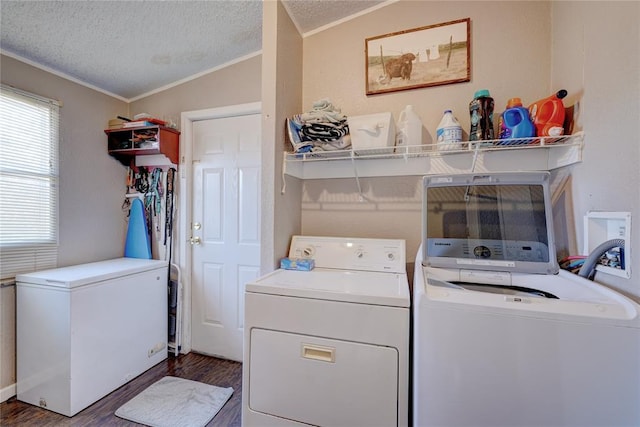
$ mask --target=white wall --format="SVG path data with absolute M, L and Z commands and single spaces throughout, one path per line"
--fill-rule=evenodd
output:
M 468 104 L 477 88 L 488 88 L 495 100 L 497 114 L 501 112 L 509 98 L 519 96 L 526 105 L 563 88 L 570 91 L 564 105 L 580 104 L 581 114 L 577 127 L 586 133 L 582 163 L 572 168 L 572 192 L 575 227 L 566 231 L 570 246 L 583 247 L 583 215 L 590 210 L 628 211 L 632 213 L 631 263 L 632 279 L 626 280 L 598 273 L 597 280 L 609 284 L 640 302 L 640 226 L 640 184 L 638 130 L 640 115 L 640 2 L 538 1 L 516 2 L 486 1 L 455 2 L 439 1 L 421 2 L 401 1 L 304 38 L 303 110 L 308 112 L 313 101 L 327 97 L 348 116 L 391 110 L 396 120 L 404 105 L 412 104 L 424 123 L 424 143 L 432 143 L 436 127 L 445 108 L 453 108 L 465 131 L 469 128 Z M 409 258 L 414 254 L 420 242 L 421 183 L 417 177 L 361 179 L 364 201 L 360 201 L 354 179 L 308 180 L 303 185 L 302 229 L 304 234 L 337 235 L 354 235 L 366 237 L 393 237 L 406 239 Z M 369 96 L 365 95 L 364 40 L 368 37 L 459 19 L 471 17 L 472 82 Z
M 268 105 L 277 116 L 272 125 L 274 154 L 285 148 L 283 129 L 278 127 L 284 116 L 309 109 L 313 101 L 327 96 L 349 115 L 391 111 L 396 117 L 406 104 L 413 104 L 425 123 L 425 142 L 431 142 L 443 109 L 452 107 L 466 130 L 468 126 L 467 104 L 477 88 L 490 88 L 498 112 L 510 97 L 519 96 L 527 103 L 548 95 L 559 88 L 568 88 L 572 102 L 579 100 L 583 111 L 581 123 L 587 135 L 583 163 L 574 167 L 573 191 L 577 238 L 581 248 L 582 214 L 593 209 L 632 212 L 636 226 L 632 228 L 632 278 L 628 281 L 597 276 L 640 301 L 640 257 L 637 250 L 640 244 L 640 171 L 640 152 L 637 127 L 640 116 L 640 60 L 639 41 L 640 2 L 446 2 L 401 1 L 303 39 L 302 84 L 295 68 L 286 71 L 286 47 L 298 49 L 296 37 L 289 22 L 286 29 L 271 29 L 276 47 L 268 54 L 281 55 L 269 69 L 272 78 L 263 80 L 262 58 L 257 56 L 234 66 L 133 103 L 130 110 L 127 104 L 2 55 L 1 82 L 63 101 L 60 192 L 60 266 L 121 256 L 125 225 L 121 206 L 124 181 L 124 167 L 106 153 L 106 139 L 103 130 L 111 117 L 147 112 L 166 118 L 179 117 L 179 112 L 261 100 L 264 80 L 279 85 Z M 467 17 L 471 17 L 472 82 L 366 97 L 364 83 L 364 38 L 447 21 Z M 359 202 L 354 180 L 317 180 L 304 182 L 301 227 L 304 234 L 332 234 L 407 238 L 409 258 L 418 249 L 420 220 L 420 196 L 418 179 L 410 177 L 364 179 L 362 188 L 369 202 Z M 0 390 L 14 382 L 13 288 L 2 288 L 0 298 L 1 319 Z M 288 198 L 279 198 L 279 163 L 273 162 L 273 199 L 280 209 L 295 208 L 301 184 L 294 179 L 288 185 Z M 282 11 L 265 4 L 266 14 L 282 24 Z M 281 224 L 278 233 L 289 235 L 300 225 L 296 222 L 287 227 Z M 273 257 L 281 256 L 283 242 L 279 242 Z
M 431 1 L 427 2 L 399 1 L 304 39 L 304 71 L 303 110 L 308 111 L 315 100 L 327 97 L 348 116 L 387 111 L 392 112 L 396 120 L 405 105 L 412 104 L 424 123 L 423 143 L 433 143 L 436 128 L 445 109 L 452 109 L 462 125 L 466 140 L 469 127 L 468 105 L 477 89 L 488 88 L 495 101 L 495 116 L 504 109 L 508 98 L 519 97 L 527 104 L 550 94 L 551 40 L 550 2 L 527 2 L 471 1 L 467 2 Z M 338 235 L 406 239 L 409 262 L 414 257 L 420 243 L 421 189 L 419 177 L 361 179 L 364 201 L 360 201 L 355 179 L 312 180 L 304 182 L 303 197 L 302 226 L 303 234 Z M 367 96 L 365 90 L 365 38 L 461 19 L 471 18 L 471 82 L 462 83 Z
M 452 109 L 467 132 L 469 127 L 468 105 L 477 89 L 489 89 L 495 101 L 497 111 L 503 109 L 508 99 L 517 96 L 527 103 L 548 95 L 551 58 L 550 50 L 551 38 L 550 3 L 545 1 L 510 2 L 494 1 L 418 1 L 402 0 L 362 16 L 304 38 L 303 85 L 303 108 L 308 111 L 315 100 L 328 97 L 347 115 L 355 115 L 391 111 L 396 119 L 405 105 L 412 104 L 422 120 L 427 133 L 424 142 L 431 143 L 444 109 Z M 462 83 L 367 96 L 365 92 L 365 38 L 451 21 L 471 17 L 471 82 Z
M 108 96 L 3 55 L 1 73 L 3 83 L 44 96 L 62 101 L 61 119 L 60 168 L 60 203 L 59 266 L 77 264 L 122 256 L 126 224 L 126 213 L 121 210 L 125 188 L 125 166 L 107 154 L 107 138 L 103 131 L 108 125 L 108 120 L 120 115 L 129 117 L 141 112 L 147 112 L 158 117 L 179 122 L 181 112 L 261 101 L 262 59 L 258 52 L 241 61 L 193 80 L 128 104 L 115 98 Z M 0 289 L 1 331 L 2 352 L 0 356 L 0 391 L 13 385 L 15 381 L 15 305 L 14 287 Z
M 263 213 L 262 234 L 262 252 L 261 256 L 262 274 L 277 268 L 279 259 L 287 255 L 291 235 L 301 233 L 301 191 L 302 185 L 299 180 L 286 178 L 287 190 L 282 194 L 284 181 L 281 173 L 283 160 L 282 153 L 287 149 L 284 123 L 286 118 L 300 111 L 300 102 L 302 94 L 302 68 L 303 46 L 302 39 L 281 2 L 263 3 L 263 67 L 262 71 L 263 133 L 263 174 L 262 209 Z
M 107 128 L 109 119 L 128 114 L 128 107 L 126 103 L 36 68 L 6 56 L 2 56 L 1 78 L 3 83 L 43 96 L 59 100 L 63 103 L 60 113 L 60 139 L 59 247 L 58 265 L 64 266 L 122 256 L 126 215 L 122 214 L 121 207 L 125 176 L 121 164 L 107 154 L 107 139 L 103 130 Z
M 608 283 L 640 302 L 640 150 L 638 125 L 640 118 L 640 2 L 584 2 L 553 2 L 552 15 L 553 23 L 552 44 L 553 50 L 552 85 L 564 87 L 580 101 L 581 111 L 580 124 L 585 132 L 585 146 L 582 163 L 573 168 L 573 196 L 579 249 L 583 249 L 583 216 L 590 210 L 632 212 L 631 242 L 626 243 L 630 251 L 632 278 L 628 280 L 597 272 L 596 280 Z
M 59 267 L 113 258 L 122 256 L 126 225 L 126 213 L 121 210 L 125 188 L 125 166 L 107 154 L 107 138 L 103 130 L 108 127 L 108 120 L 120 115 L 131 116 L 140 112 L 149 112 L 161 118 L 180 118 L 180 112 L 259 101 L 261 96 L 261 55 L 256 55 L 231 66 L 135 102 L 131 105 L 3 55 L 1 72 L 2 82 L 39 95 L 62 101 L 61 119 L 60 166 Z M 2 346 L 0 354 L 0 398 L 9 397 L 15 391 L 15 286 L 0 288 L 0 342 Z
M 60 163 L 59 214 L 59 237 L 58 266 L 64 266 L 118 257 L 123 255 L 126 216 L 121 209 L 125 179 L 124 169 L 121 164 L 107 154 L 107 138 L 103 131 L 107 127 L 109 119 L 128 114 L 128 105 L 123 102 L 3 55 L 1 73 L 1 82 L 41 96 L 61 101 L 59 159 Z M 11 286 L 0 288 L 0 337 L 1 341 L 0 360 L 0 392 L 13 385 L 15 380 L 15 288 Z
M 16 347 L 15 332 L 16 318 L 15 305 L 15 285 L 6 286 L 0 287 L 0 401 L 1 403 L 15 394 L 16 367 L 15 352 Z
M 262 58 L 260 54 L 256 54 L 244 60 L 240 61 L 198 78 L 168 89 L 132 102 L 130 106 L 131 116 L 141 113 L 148 113 L 165 120 L 172 120 L 180 126 L 180 117 L 182 112 L 199 110 L 260 101 L 261 97 L 261 68 Z

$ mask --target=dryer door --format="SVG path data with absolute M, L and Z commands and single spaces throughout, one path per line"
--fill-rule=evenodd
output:
M 251 333 L 250 382 L 249 406 L 252 410 L 300 422 L 316 425 L 372 426 L 396 426 L 398 421 L 398 351 L 394 348 L 260 329 L 253 329 Z

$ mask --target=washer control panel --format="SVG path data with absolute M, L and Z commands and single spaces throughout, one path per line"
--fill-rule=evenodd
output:
M 345 238 L 337 237 L 293 236 L 289 252 L 289 258 L 304 258 L 313 259 L 316 267 L 332 268 L 352 270 L 391 272 L 400 273 L 406 273 L 406 264 L 405 241 L 400 239 Z

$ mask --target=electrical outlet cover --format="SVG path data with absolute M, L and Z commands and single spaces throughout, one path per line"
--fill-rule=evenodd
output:
M 584 247 L 583 251 L 585 255 L 589 254 L 599 245 L 611 239 L 625 239 L 624 259 L 622 261 L 623 268 L 617 268 L 601 265 L 596 266 L 597 271 L 625 278 L 630 278 L 631 274 L 630 268 L 631 222 L 631 212 L 626 212 L 589 211 L 584 218 Z

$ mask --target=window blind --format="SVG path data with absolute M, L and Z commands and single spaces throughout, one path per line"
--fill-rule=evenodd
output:
M 56 267 L 58 239 L 58 185 L 59 103 L 2 84 L 0 95 L 0 280 L 13 279 L 16 274 Z

